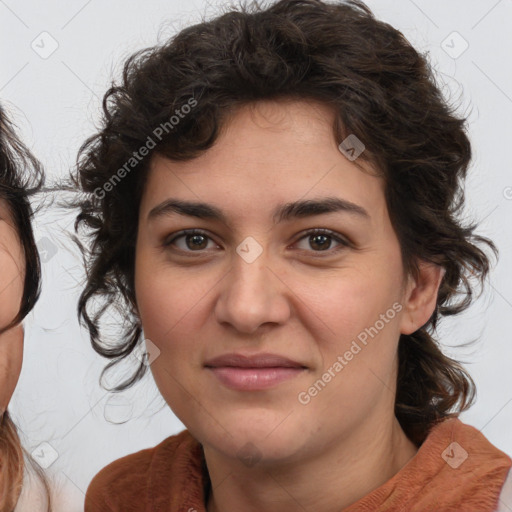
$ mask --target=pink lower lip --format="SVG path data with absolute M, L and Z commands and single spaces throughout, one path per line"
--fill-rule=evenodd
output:
M 251 390 L 266 389 L 284 381 L 300 375 L 306 368 L 288 367 L 243 368 L 241 367 L 227 367 L 208 367 L 223 384 L 230 388 L 240 390 Z

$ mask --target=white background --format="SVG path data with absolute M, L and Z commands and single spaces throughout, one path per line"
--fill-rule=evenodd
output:
M 481 222 L 480 233 L 493 239 L 502 253 L 483 296 L 466 314 L 442 322 L 440 333 L 449 353 L 465 361 L 478 386 L 477 404 L 461 419 L 481 430 L 494 445 L 512 455 L 512 343 L 508 322 L 512 315 L 512 188 L 509 148 L 512 140 L 512 32 L 508 26 L 512 16 L 512 0 L 375 0 L 367 2 L 378 17 L 397 27 L 421 52 L 428 52 L 445 94 L 462 105 L 459 112 L 470 114 L 470 134 L 475 155 L 467 184 L 468 216 Z M 83 279 L 80 260 L 66 232 L 72 228 L 73 216 L 53 209 L 39 216 L 35 231 L 43 255 L 44 291 L 34 312 L 27 318 L 23 371 L 9 408 L 20 430 L 23 445 L 46 465 L 57 457 L 47 470 L 61 487 L 67 512 L 81 511 L 86 487 L 96 472 L 112 460 L 155 444 L 184 428 L 159 396 L 150 374 L 130 392 L 114 397 L 99 386 L 99 374 L 106 362 L 91 349 L 87 332 L 77 326 L 76 303 Z M 49 177 L 64 177 L 74 162 L 79 145 L 92 133 L 97 122 L 101 98 L 124 61 L 133 51 L 165 40 L 176 31 L 218 11 L 213 3 L 206 8 L 206 2 L 167 0 L 124 1 L 118 0 L 26 1 L 0 0 L 0 99 L 20 128 L 21 136 L 43 162 Z M 58 44 L 56 51 L 45 59 L 33 50 L 32 44 L 42 52 Z M 475 338 L 480 340 L 469 348 L 451 348 Z

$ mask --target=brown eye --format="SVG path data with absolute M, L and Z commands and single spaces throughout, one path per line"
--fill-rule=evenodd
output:
M 207 244 L 207 240 L 205 236 L 200 234 L 193 234 L 191 235 L 185 235 L 184 237 L 186 246 L 191 249 L 202 249 L 206 248 Z
M 200 230 L 184 230 L 175 235 L 170 239 L 165 241 L 163 245 L 166 247 L 173 245 L 183 252 L 200 252 L 205 249 L 207 249 L 208 241 L 212 241 L 206 233 Z M 179 239 L 180 243 L 176 243 Z
M 311 252 L 329 252 L 329 254 L 335 253 L 351 245 L 345 240 L 329 230 L 323 229 L 314 229 L 307 232 L 299 241 L 306 240 L 307 248 L 306 246 L 299 249 L 304 250 Z M 339 245 L 332 250 L 333 241 Z M 313 249 L 313 251 L 309 250 L 308 247 Z

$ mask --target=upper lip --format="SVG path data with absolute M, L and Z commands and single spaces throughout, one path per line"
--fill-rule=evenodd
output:
M 267 353 L 252 355 L 245 355 L 233 353 L 229 353 L 216 357 L 205 362 L 205 366 L 210 367 L 240 367 L 253 368 L 276 367 L 290 367 L 305 368 L 305 366 L 300 363 L 279 355 Z

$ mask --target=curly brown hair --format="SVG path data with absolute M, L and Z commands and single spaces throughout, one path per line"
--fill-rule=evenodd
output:
M 467 118 L 458 116 L 441 93 L 428 58 L 414 49 L 401 32 L 381 21 L 360 0 L 332 3 L 315 0 L 282 0 L 264 8 L 257 2 L 232 8 L 213 19 L 186 28 L 166 42 L 133 54 L 125 63 L 121 83 L 112 85 L 103 98 L 102 128 L 82 145 L 77 160 L 77 174 L 72 177 L 81 192 L 75 230 L 80 235 L 82 228 L 91 241 L 87 249 L 82 243 L 88 278 L 79 300 L 78 315 L 89 330 L 93 348 L 110 360 L 104 372 L 129 355 L 141 340 L 142 331 L 134 294 L 135 245 L 140 201 L 152 154 L 158 154 L 175 161 L 194 159 L 213 145 L 219 133 L 237 107 L 260 100 L 290 98 L 313 100 L 326 104 L 337 114 L 333 131 L 338 143 L 351 133 L 357 136 L 367 148 L 360 157 L 383 174 L 388 211 L 401 246 L 405 274 L 417 275 L 419 259 L 441 265 L 446 271 L 439 290 L 436 308 L 428 322 L 411 335 L 402 335 L 399 341 L 399 361 L 395 413 L 408 437 L 420 444 L 434 423 L 468 408 L 474 400 L 475 386 L 470 376 L 459 363 L 443 354 L 434 334 L 440 316 L 455 315 L 471 305 L 475 284 L 483 285 L 490 268 L 488 256 L 476 245 L 485 244 L 497 255 L 498 251 L 492 241 L 474 233 L 476 224 L 464 225 L 461 217 L 465 199 L 463 185 L 471 158 L 471 146 L 465 131 Z M 113 345 L 101 336 L 101 318 L 112 307 L 125 317 L 124 333 Z M 119 391 L 133 385 L 147 371 L 143 361 L 131 376 L 113 389 Z M 150 148 L 145 158 L 134 158 L 140 148 Z M 169 121 L 181 112 L 189 112 L 176 123 Z M 193 100 L 194 109 L 184 109 Z

